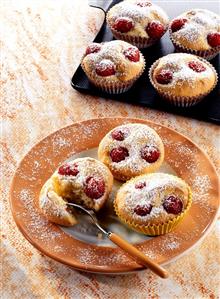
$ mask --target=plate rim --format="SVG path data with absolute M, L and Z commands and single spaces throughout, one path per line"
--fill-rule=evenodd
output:
M 110 120 L 129 121 L 143 123 L 147 122 L 149 124 L 159 126 L 169 130 L 179 135 L 188 141 L 194 146 L 199 149 L 209 162 L 213 169 L 218 182 L 216 189 L 218 193 L 218 201 L 219 205 L 215 212 L 215 215 L 212 220 L 208 225 L 205 230 L 204 234 L 191 246 L 179 254 L 160 264 L 163 265 L 167 265 L 183 256 L 188 253 L 204 240 L 204 239 L 210 232 L 214 226 L 218 217 L 218 213 L 220 209 L 220 182 L 219 177 L 214 164 L 204 150 L 199 147 L 196 143 L 189 138 L 183 134 L 169 127 L 147 119 L 142 118 L 130 117 L 125 117 L 118 116 L 113 117 L 103 117 L 91 118 L 79 121 L 77 121 L 53 131 L 53 132 L 48 134 L 37 142 L 33 144 L 30 149 L 26 152 L 20 160 L 14 172 L 11 182 L 9 192 L 9 197 L 10 209 L 14 220 L 19 230 L 28 242 L 40 252 L 46 256 L 71 268 L 76 270 L 99 274 L 129 274 L 146 269 L 142 266 L 137 264 L 131 270 L 127 270 L 111 266 L 112 270 L 110 271 L 105 268 L 110 266 L 88 265 L 80 264 L 80 267 L 75 264 L 68 262 L 45 250 L 40 246 L 32 239 L 28 235 L 22 227 L 16 217 L 15 212 L 12 206 L 13 204 L 12 194 L 17 172 L 20 167 L 26 156 L 30 154 L 32 150 L 45 140 L 50 137 L 56 134 L 62 130 L 66 130 L 72 126 L 76 126 L 82 123 L 99 122 L 101 118 L 101 120 Z M 89 245 L 96 247 L 101 247 L 93 244 Z M 100 246 L 104 249 L 110 246 Z

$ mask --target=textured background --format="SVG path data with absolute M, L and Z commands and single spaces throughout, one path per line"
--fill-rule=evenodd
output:
M 220 173 L 220 129 L 215 125 L 179 117 L 173 115 L 144 108 L 79 94 L 70 87 L 70 79 L 80 60 L 82 54 L 86 46 L 94 37 L 101 24 L 102 13 L 93 8 L 89 8 L 84 0 L 78 1 L 69 0 L 57 1 L 48 0 L 30 1 L 17 1 L 4 0 L 0 2 L 1 10 L 2 30 L 0 39 L 2 51 L 1 56 L 2 69 L 1 80 L 1 174 L 1 226 L 2 233 L 1 252 L 1 286 L 2 298 L 118 298 L 185 298 L 217 298 L 220 291 L 218 284 L 218 277 L 220 273 L 220 258 L 217 254 L 220 250 L 220 235 L 218 222 L 203 242 L 186 255 L 167 267 L 171 275 L 170 279 L 162 280 L 147 271 L 127 276 L 103 276 L 76 272 L 42 255 L 27 242 L 18 230 L 11 216 L 9 204 L 9 193 L 10 183 L 14 172 L 20 160 L 35 143 L 52 132 L 75 121 L 96 117 L 109 116 L 129 116 L 149 119 L 170 127 L 186 135 L 199 145 L 209 156 Z

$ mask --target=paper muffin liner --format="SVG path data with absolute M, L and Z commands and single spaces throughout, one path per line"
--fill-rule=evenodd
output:
M 213 48 L 209 50 L 194 50 L 186 47 L 181 44 L 177 41 L 175 39 L 172 34 L 172 32 L 170 28 L 169 30 L 169 35 L 172 42 L 174 46 L 176 51 L 178 52 L 182 52 L 196 55 L 201 57 L 207 60 L 211 60 L 212 59 L 216 56 L 217 56 L 220 51 L 220 46 Z
M 81 66 L 83 70 L 87 76 L 90 82 L 98 88 L 107 93 L 112 94 L 118 94 L 123 93 L 130 89 L 135 82 L 143 73 L 145 69 L 145 60 L 141 52 L 140 54 L 142 57 L 144 62 L 141 70 L 140 71 L 138 75 L 137 75 L 132 79 L 126 82 L 122 82 L 118 81 L 117 82 L 109 80 L 105 78 L 105 79 L 101 77 L 97 78 L 96 75 L 91 74 L 93 73 L 88 74 L 85 69 L 82 61 Z
M 138 232 L 140 232 L 149 236 L 153 236 L 162 235 L 172 231 L 185 216 L 186 214 L 189 210 L 191 206 L 192 202 L 192 192 L 190 187 L 188 188 L 189 194 L 188 202 L 186 207 L 182 213 L 176 217 L 166 222 L 160 224 L 146 225 L 142 224 L 142 225 L 135 223 L 135 222 L 123 217 L 120 213 L 115 203 L 114 204 L 114 208 L 117 215 L 125 224 L 134 230 Z
M 218 80 L 218 76 L 216 71 L 214 67 L 206 60 L 200 57 L 197 57 L 197 59 L 201 60 L 211 68 L 215 74 L 215 82 L 211 88 L 207 91 L 196 96 L 178 96 L 174 95 L 169 91 L 165 91 L 156 84 L 153 79 L 153 73 L 159 62 L 159 59 L 153 63 L 149 70 L 149 78 L 151 83 L 160 95 L 163 98 L 168 102 L 173 105 L 179 107 L 185 108 L 186 107 L 190 107 L 195 105 L 198 103 L 205 97 L 216 87 Z

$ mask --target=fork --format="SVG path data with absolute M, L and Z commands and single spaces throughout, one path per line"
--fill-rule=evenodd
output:
M 134 246 L 132 245 L 128 242 L 115 233 L 113 232 L 109 232 L 104 229 L 100 225 L 95 214 L 93 210 L 88 210 L 82 206 L 74 203 L 66 203 L 67 205 L 78 209 L 84 212 L 88 215 L 89 215 L 92 220 L 98 229 L 106 236 L 115 244 L 130 255 L 136 262 L 140 264 L 149 269 L 162 278 L 168 278 L 168 272 L 162 267 L 149 258 Z

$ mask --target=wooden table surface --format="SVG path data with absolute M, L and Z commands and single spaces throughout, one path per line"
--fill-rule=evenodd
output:
M 151 120 L 172 128 L 192 139 L 196 143 L 209 155 L 219 174 L 220 170 L 220 129 L 216 125 L 189 119 L 145 108 L 81 94 L 73 90 L 70 85 L 70 79 L 78 65 L 87 44 L 92 41 L 101 24 L 103 14 L 94 8 L 89 8 L 85 0 L 77 1 L 70 0 L 56 1 L 49 0 L 27 1 L 1 0 L 1 19 L 3 23 L 1 35 L 1 60 L 2 64 L 1 85 L 2 102 L 1 109 L 1 164 L 2 170 L 1 189 L 2 193 L 1 200 L 2 237 L 1 256 L 1 298 L 115 298 L 219 298 L 220 256 L 220 243 L 219 220 L 206 238 L 189 253 L 166 267 L 171 274 L 169 280 L 162 280 L 148 271 L 129 275 L 113 276 L 107 276 L 83 273 L 72 270 L 42 255 L 26 240 L 18 230 L 11 215 L 9 203 L 9 189 L 13 174 L 20 160 L 34 144 L 49 134 L 76 121 L 97 117 L 111 116 L 136 117 Z

